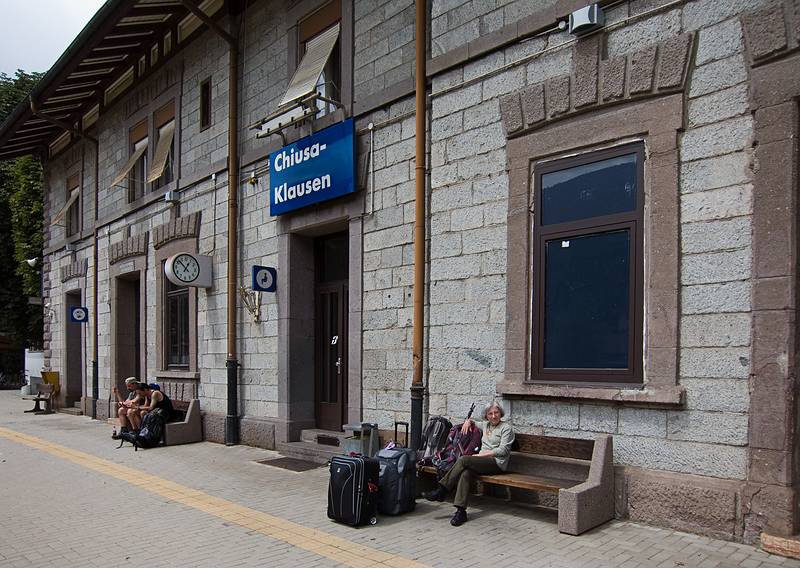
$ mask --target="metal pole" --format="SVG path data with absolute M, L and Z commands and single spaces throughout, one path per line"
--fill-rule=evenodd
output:
M 225 445 L 235 445 L 239 443 L 238 386 L 238 376 L 239 362 L 237 356 L 236 337 L 237 314 L 236 291 L 238 250 L 238 198 L 239 176 L 238 133 L 238 66 L 239 60 L 238 43 L 229 42 L 229 76 L 228 175 L 228 218 L 227 269 L 227 357 L 226 361 L 227 377 L 227 412 L 225 426 Z M 235 30 L 236 19 L 231 15 L 231 30 Z
M 416 39 L 415 43 L 416 61 L 416 140 L 415 171 L 416 192 L 415 199 L 414 258 L 413 313 L 413 373 L 411 390 L 411 448 L 418 449 L 420 445 L 422 428 L 422 410 L 424 394 L 423 371 L 424 294 L 425 256 L 425 203 L 426 167 L 425 163 L 426 131 L 426 33 L 427 13 L 425 0 L 416 0 Z

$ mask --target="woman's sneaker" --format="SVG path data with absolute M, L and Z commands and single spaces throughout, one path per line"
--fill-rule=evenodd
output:
M 458 507 L 452 518 L 450 522 L 452 526 L 459 526 L 468 520 L 467 517 L 466 511 L 464 508 Z
M 423 495 L 424 498 L 429 501 L 439 502 L 444 501 L 447 494 L 447 489 L 442 485 L 438 483 L 436 489 L 428 492 L 424 492 Z

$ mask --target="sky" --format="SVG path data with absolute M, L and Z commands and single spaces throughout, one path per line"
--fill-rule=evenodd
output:
M 0 7 L 4 15 L 0 19 L 0 73 L 11 75 L 17 70 L 46 72 L 66 49 L 104 2 L 104 0 L 0 0 Z

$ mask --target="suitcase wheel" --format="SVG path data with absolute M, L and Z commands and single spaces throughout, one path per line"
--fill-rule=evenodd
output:
M 369 523 L 370 521 L 370 525 L 376 525 L 378 521 L 377 517 L 371 517 Z

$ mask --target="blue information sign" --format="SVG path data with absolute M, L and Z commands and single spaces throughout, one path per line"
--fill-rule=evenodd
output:
M 88 309 L 85 307 L 71 307 L 70 310 L 70 321 L 74 323 L 88 323 Z
M 252 288 L 254 291 L 267 292 L 275 292 L 277 281 L 277 273 L 275 267 L 270 267 L 254 265 L 252 268 Z
M 355 192 L 355 140 L 353 119 L 348 119 L 282 148 L 269 155 L 270 202 L 270 216 L 276 216 L 317 203 Z

